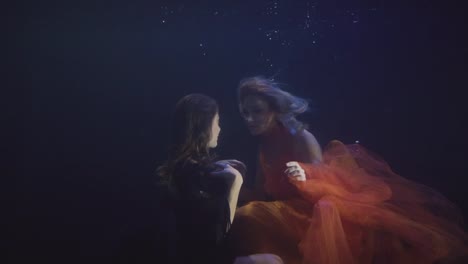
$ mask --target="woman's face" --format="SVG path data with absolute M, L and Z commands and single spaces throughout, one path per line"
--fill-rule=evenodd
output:
M 219 114 L 217 113 L 213 119 L 211 129 L 211 137 L 209 142 L 208 145 L 209 148 L 215 148 L 217 145 L 219 133 L 220 133 L 221 129 L 219 125 Z
M 241 103 L 240 108 L 241 114 L 244 119 L 249 130 L 252 135 L 259 135 L 264 133 L 270 130 L 276 123 L 276 112 L 272 110 L 268 102 L 260 96 L 254 95 L 248 95 Z

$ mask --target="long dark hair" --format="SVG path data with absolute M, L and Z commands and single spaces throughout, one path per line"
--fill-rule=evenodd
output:
M 157 169 L 157 174 L 163 178 L 163 180 L 170 184 L 177 184 L 177 169 L 185 167 L 188 163 L 197 164 L 203 167 L 209 166 L 213 158 L 209 150 L 208 144 L 211 137 L 211 128 L 213 120 L 218 112 L 218 105 L 216 101 L 210 97 L 202 94 L 189 94 L 180 99 L 176 105 L 175 111 L 173 117 L 171 140 L 169 155 L 165 163 Z

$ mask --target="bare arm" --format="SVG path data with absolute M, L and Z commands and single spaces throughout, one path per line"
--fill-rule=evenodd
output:
M 306 181 L 307 177 L 305 171 L 298 163 L 298 161 L 305 163 L 314 164 L 318 164 L 322 162 L 322 153 L 320 145 L 316 139 L 311 133 L 304 129 L 302 132 L 295 135 L 294 142 L 294 149 L 296 160 L 291 160 L 286 163 L 287 168 L 284 173 L 292 180 L 297 181 Z
M 230 220 L 232 224 L 234 218 L 237 207 L 240 190 L 243 183 L 243 179 L 240 173 L 236 174 L 238 175 L 235 175 L 234 179 L 230 187 L 228 194 L 228 201 L 230 209 Z
M 228 188 L 227 198 L 229 206 L 230 212 L 230 220 L 232 224 L 234 218 L 237 206 L 240 190 L 243 183 L 243 179 L 241 173 L 230 165 L 226 164 L 223 170 L 210 173 L 213 176 L 219 177 L 223 177 L 227 180 Z
M 295 141 L 295 149 L 301 159 L 302 162 L 311 163 L 318 163 L 322 162 L 322 151 L 320 145 L 313 134 L 306 130 L 304 130 L 296 136 Z

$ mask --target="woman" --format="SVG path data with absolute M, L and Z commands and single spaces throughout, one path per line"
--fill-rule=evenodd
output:
M 231 231 L 231 246 L 236 254 L 247 254 L 254 252 L 269 252 L 277 254 L 287 263 L 432 263 L 450 256 L 457 256 L 467 252 L 467 236 L 459 225 L 460 215 L 455 207 L 441 195 L 427 187 L 409 181 L 395 174 L 386 163 L 359 145 L 344 146 L 340 141 L 333 141 L 322 151 L 316 139 L 295 116 L 306 111 L 308 105 L 306 101 L 282 90 L 272 81 L 259 77 L 241 80 L 238 90 L 240 110 L 250 132 L 259 137 L 258 169 L 254 193 L 247 194 L 257 201 L 251 202 L 237 210 L 235 221 Z
M 228 160 L 214 161 L 209 149 L 216 148 L 219 132 L 220 134 L 218 107 L 216 101 L 207 96 L 199 94 L 191 94 L 184 97 L 177 103 L 173 121 L 171 150 L 167 161 L 158 169 L 159 175 L 165 179 L 175 207 L 177 233 L 176 252 L 177 260 L 172 261 L 178 263 L 218 263 L 223 259 L 221 246 L 233 220 L 235 212 L 240 188 L 243 182 L 240 171 L 245 170 L 245 166 L 240 162 L 235 160 Z M 243 263 L 243 261 L 259 260 L 263 261 L 268 258 L 277 261 L 277 257 L 269 255 L 255 255 L 237 259 L 237 263 Z M 272 261 L 271 263 L 280 263 Z

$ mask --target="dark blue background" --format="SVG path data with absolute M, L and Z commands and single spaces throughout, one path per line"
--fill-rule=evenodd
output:
M 154 237 L 163 234 L 167 225 L 154 185 L 154 169 L 165 159 L 171 112 L 177 100 L 186 93 L 201 92 L 216 98 L 221 106 L 221 138 L 218 154 L 224 158 L 235 158 L 246 161 L 252 169 L 256 143 L 248 134 L 237 111 L 235 88 L 241 78 L 260 74 L 284 83 L 287 90 L 311 100 L 314 110 L 302 117 L 323 146 L 333 138 L 352 143 L 356 140 L 385 158 L 397 173 L 437 189 L 462 208 L 465 215 L 468 209 L 465 191 L 467 132 L 464 127 L 466 104 L 463 90 L 467 87 L 467 45 L 464 35 L 465 18 L 460 7 L 439 3 L 410 4 L 391 1 L 317 1 L 144 1 L 136 3 L 121 1 L 90 3 L 78 1 L 72 3 L 35 1 L 4 9 L 8 25 L 7 37 L 14 42 L 7 56 L 11 81 L 6 85 L 21 95 L 21 101 L 6 112 L 12 121 L 13 113 L 19 114 L 12 136 L 16 139 L 7 150 L 18 170 L 11 171 L 17 185 L 7 193 L 15 205 L 13 217 L 8 219 L 11 241 L 7 246 L 11 263 L 21 263 L 27 258 L 83 263 L 131 259 L 136 256 L 149 259 L 151 254 L 162 256 L 168 252 L 163 242 L 154 242 Z M 269 41 L 268 31 L 274 36 Z

